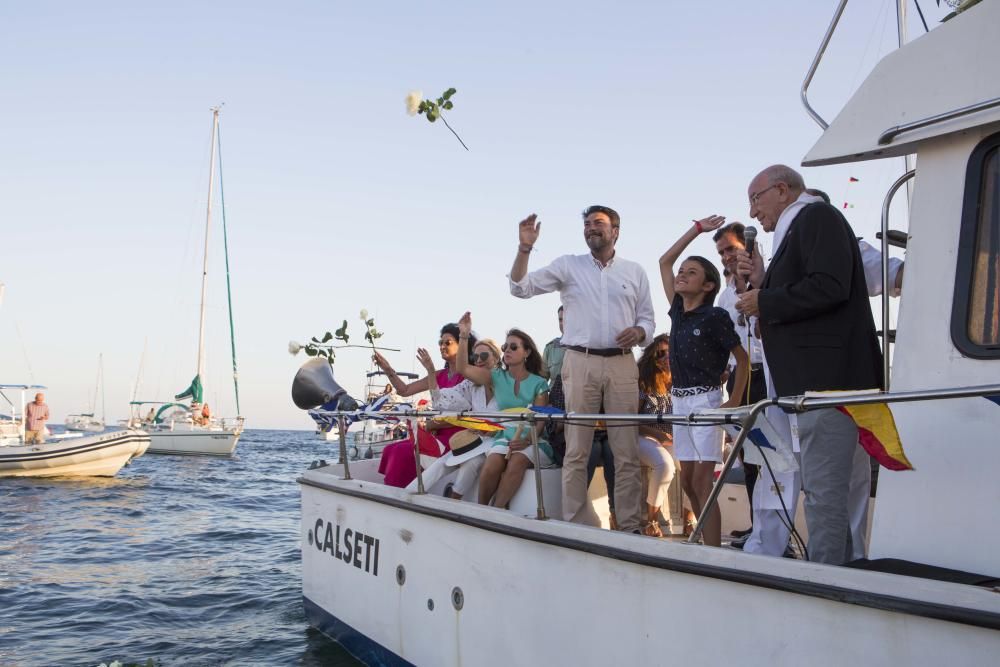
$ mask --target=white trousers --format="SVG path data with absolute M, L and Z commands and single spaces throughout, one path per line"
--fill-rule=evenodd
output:
M 664 447 L 654 439 L 646 436 L 639 436 L 638 441 L 639 458 L 643 466 L 650 467 L 650 472 L 647 487 L 647 504 L 654 507 L 661 508 L 664 516 L 669 518 L 670 514 L 669 507 L 663 507 L 669 486 L 675 475 L 677 467 L 673 456 L 672 447 Z

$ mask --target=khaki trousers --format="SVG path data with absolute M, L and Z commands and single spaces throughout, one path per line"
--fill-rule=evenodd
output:
M 606 413 L 636 413 L 638 408 L 638 367 L 632 354 L 609 357 L 590 355 L 573 350 L 566 350 L 562 371 L 567 412 L 598 413 L 603 408 Z M 615 464 L 615 514 L 620 530 L 628 532 L 639 530 L 643 523 L 640 470 L 637 442 L 637 426 L 610 422 L 607 430 Z M 564 520 L 584 524 L 592 513 L 588 505 L 587 464 L 593 444 L 594 425 L 566 424 L 566 450 L 562 471 L 562 507 Z
M 44 431 L 40 429 L 38 430 L 25 430 L 25 444 L 41 444 L 45 443 Z

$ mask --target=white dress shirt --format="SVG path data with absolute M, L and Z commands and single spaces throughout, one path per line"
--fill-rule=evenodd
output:
M 654 311 L 651 298 L 648 277 L 639 264 L 615 256 L 604 268 L 591 254 L 561 256 L 545 267 L 528 273 L 519 281 L 510 280 L 511 295 L 521 298 L 529 298 L 539 294 L 559 291 L 564 309 L 564 331 L 561 343 L 566 346 L 574 345 L 602 349 L 618 347 L 614 339 L 628 327 L 639 326 L 645 331 L 644 345 L 652 340 L 655 330 Z
M 869 296 L 878 296 L 882 294 L 882 252 L 865 241 L 859 239 L 859 245 Z M 894 257 L 889 257 L 889 272 L 890 296 L 899 297 L 901 290 L 896 285 L 898 275 L 903 263 L 901 259 Z
M 739 296 L 736 292 L 735 284 L 731 282 L 719 294 L 716 305 L 728 312 L 744 349 L 748 354 L 751 364 L 758 364 L 763 363 L 763 354 L 761 341 L 753 335 L 751 328 L 756 318 L 747 317 L 743 320 L 746 324 L 740 325 L 740 313 L 735 309 Z M 735 360 L 731 355 L 730 360 L 730 367 L 735 367 Z

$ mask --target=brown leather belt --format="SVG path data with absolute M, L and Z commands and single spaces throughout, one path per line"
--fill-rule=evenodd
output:
M 565 345 L 564 348 L 590 355 L 605 357 L 621 356 L 630 353 L 630 350 L 619 348 L 588 348 L 583 346 L 571 345 Z

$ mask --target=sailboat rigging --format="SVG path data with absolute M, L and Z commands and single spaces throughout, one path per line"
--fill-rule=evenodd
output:
M 140 420 L 153 437 L 149 453 L 232 455 L 243 429 L 244 418 L 240 416 L 232 307 L 231 286 L 229 275 L 228 236 L 225 221 L 225 208 L 222 196 L 221 153 L 221 141 L 219 121 L 220 107 L 213 107 L 211 147 L 200 300 L 196 373 L 187 389 L 174 396 L 174 401 L 190 400 L 189 406 L 178 402 L 132 401 L 133 421 Z M 237 413 L 236 417 L 220 419 L 213 416 L 204 400 L 206 310 L 207 302 L 209 247 L 217 166 L 218 164 L 225 256 L 227 297 L 229 308 L 230 336 L 232 354 L 234 389 Z M 143 419 L 138 416 L 148 405 L 154 406 Z
M 99 357 L 98 373 L 93 396 L 89 412 L 67 415 L 64 425 L 67 430 L 72 431 L 101 432 L 106 428 L 103 369 L 103 353 Z M 101 394 L 101 415 L 99 419 L 96 415 L 97 399 L 99 390 Z

